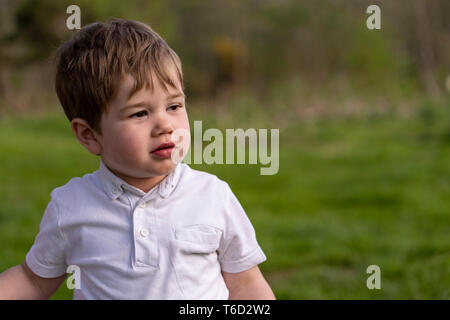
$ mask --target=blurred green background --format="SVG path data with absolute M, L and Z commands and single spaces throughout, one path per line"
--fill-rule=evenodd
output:
M 211 172 L 228 182 L 254 225 L 260 243 L 268 258 L 260 267 L 278 299 L 450 299 L 450 72 L 450 2 L 445 0 L 404 0 L 392 1 L 338 0 L 302 1 L 298 0 L 200 1 L 114 1 L 0 0 L 0 272 L 23 261 L 39 230 L 39 223 L 52 190 L 70 179 L 97 170 L 99 162 L 76 141 L 53 90 L 53 51 L 74 32 L 66 29 L 67 7 L 74 3 L 81 7 L 81 24 L 117 17 L 148 22 L 182 58 L 190 122 L 202 119 L 204 128 L 280 128 L 280 170 L 275 176 L 260 176 L 259 165 L 190 165 L 196 169 Z M 381 30 L 368 30 L 366 9 L 372 3 L 381 7 Z M 381 290 L 368 290 L 366 268 L 373 263 L 381 268 Z M 63 285 L 52 299 L 72 299 L 72 292 Z

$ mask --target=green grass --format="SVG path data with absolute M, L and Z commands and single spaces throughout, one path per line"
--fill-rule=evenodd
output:
M 259 266 L 279 299 L 450 299 L 450 126 L 448 110 L 425 106 L 417 115 L 406 119 L 389 115 L 355 119 L 326 120 L 308 123 L 300 122 L 294 126 L 280 129 L 280 170 L 276 176 L 259 176 L 260 165 L 190 165 L 194 168 L 211 172 L 228 182 L 252 221 L 257 233 L 258 240 L 269 260 Z M 99 160 L 82 148 L 72 135 L 66 119 L 61 114 L 28 118 L 9 117 L 0 121 L 0 271 L 20 263 L 32 244 L 39 229 L 39 223 L 52 189 L 65 183 L 71 178 L 97 169 Z M 373 263 L 381 267 L 381 290 L 368 290 L 366 286 L 366 268 Z M 72 293 L 63 285 L 52 298 L 71 299 Z

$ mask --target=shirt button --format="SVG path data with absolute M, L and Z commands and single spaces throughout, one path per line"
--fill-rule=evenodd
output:
M 140 230 L 140 234 L 144 239 L 148 234 L 148 230 L 144 228 Z
M 144 202 L 140 204 L 139 207 L 141 208 L 145 208 L 146 206 L 146 202 Z
M 119 193 L 119 189 L 115 188 L 113 188 L 112 191 L 113 194 L 118 194 Z

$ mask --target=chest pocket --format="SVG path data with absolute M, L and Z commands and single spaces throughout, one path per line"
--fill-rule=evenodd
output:
M 190 299 L 197 299 L 205 295 L 212 290 L 217 290 L 217 282 L 220 277 L 220 265 L 218 258 L 217 251 L 219 247 L 222 234 L 221 230 L 211 226 L 205 225 L 190 225 L 192 226 L 179 227 L 174 230 L 172 241 L 172 251 L 173 249 L 172 261 L 175 272 L 177 276 L 177 280 L 185 298 Z
M 221 236 L 221 232 L 219 229 L 206 225 L 193 225 L 191 226 L 183 227 L 175 229 L 174 235 L 176 240 L 176 244 L 183 253 L 188 253 L 196 254 L 194 253 L 205 254 L 215 252 L 219 246 Z

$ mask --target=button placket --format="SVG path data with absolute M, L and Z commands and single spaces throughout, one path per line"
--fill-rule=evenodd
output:
M 143 202 L 136 206 L 134 213 L 135 247 L 135 262 L 136 266 L 146 267 L 151 266 L 157 267 L 159 264 L 159 252 L 158 241 L 156 233 L 157 228 L 156 227 L 155 220 L 148 207 L 147 202 Z

